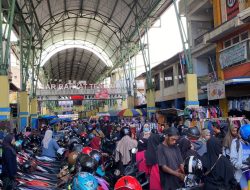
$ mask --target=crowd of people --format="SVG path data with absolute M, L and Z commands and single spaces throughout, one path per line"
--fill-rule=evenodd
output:
M 101 151 L 102 140 L 106 138 L 115 140 L 116 146 L 114 150 L 115 160 L 118 164 L 121 171 L 132 161 L 131 150 L 137 147 L 136 160 L 139 171 L 145 172 L 150 182 L 149 190 L 175 190 L 185 186 L 184 182 L 186 175 L 184 165 L 185 160 L 193 156 L 201 160 L 203 173 L 199 185 L 200 189 L 209 190 L 232 190 L 237 189 L 248 190 L 248 180 L 243 170 L 250 167 L 250 125 L 246 124 L 240 127 L 230 122 L 227 130 L 221 128 L 219 122 L 213 122 L 211 129 L 199 129 L 197 126 L 193 127 L 185 126 L 183 120 L 171 126 L 161 125 L 150 125 L 146 122 L 139 125 L 129 122 L 122 121 L 114 123 L 109 122 L 80 120 L 69 124 L 63 124 L 64 129 L 70 128 L 75 130 L 79 134 L 86 133 L 91 137 L 90 148 Z M 13 134 L 7 134 L 3 140 L 3 155 L 2 153 L 3 166 L 2 173 L 5 189 L 11 189 L 17 170 L 16 164 L 15 137 Z M 42 156 L 56 158 L 56 151 L 60 148 L 57 142 L 53 138 L 53 131 L 48 127 L 41 129 L 39 135 L 43 136 L 42 145 Z M 31 132 L 29 127 L 26 132 Z

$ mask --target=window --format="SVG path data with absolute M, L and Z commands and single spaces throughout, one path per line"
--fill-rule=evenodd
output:
M 186 73 L 185 69 L 185 65 L 181 64 L 183 65 L 178 64 L 178 80 L 179 84 L 185 83 L 184 82 L 184 76 Z
M 174 85 L 173 69 L 173 68 L 173 67 L 170 68 L 164 71 L 164 87 L 166 88 Z
M 241 34 L 241 41 L 248 39 L 248 32 L 245 32 Z
M 227 40 L 229 41 L 225 41 L 224 44 L 224 48 L 226 48 L 230 46 L 231 46 L 231 40 Z
M 234 37 L 232 41 L 234 41 L 231 43 L 235 44 L 239 42 L 239 36 L 235 36 L 237 37 Z
M 157 73 L 154 77 L 155 90 L 158 91 L 156 90 L 160 90 L 160 75 L 158 74 Z

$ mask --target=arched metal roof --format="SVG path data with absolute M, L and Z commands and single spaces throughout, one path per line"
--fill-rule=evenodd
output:
M 92 52 L 85 49 L 77 48 L 70 48 L 61 51 L 53 55 L 47 62 L 43 67 L 45 71 L 50 77 L 51 78 L 55 80 L 56 79 L 57 81 L 62 80 L 62 82 L 66 82 L 69 80 L 81 81 L 80 80 L 88 81 L 88 83 L 93 83 L 97 80 L 100 75 L 104 73 L 107 68 L 105 63 L 96 55 Z
M 41 32 L 42 43 L 44 49 L 58 42 L 65 40 L 82 40 L 88 42 L 97 46 L 105 52 L 114 65 L 116 64 L 120 57 L 121 44 L 126 43 L 137 43 L 139 38 L 137 34 L 137 27 L 144 23 L 147 18 L 150 26 L 171 3 L 171 0 L 17 0 L 18 4 L 25 20 L 29 22 L 28 15 L 30 4 L 34 13 L 36 26 Z M 80 50 L 69 49 L 66 55 L 75 55 Z M 88 59 L 89 53 L 85 54 L 85 50 L 82 59 L 84 60 Z M 103 64 L 99 59 L 95 59 L 98 63 Z M 73 68 L 71 68 L 65 72 L 71 72 L 72 72 Z M 67 73 L 66 75 L 72 77 L 71 73 Z M 97 79 L 94 76 L 91 80 Z M 95 71 L 88 71 L 91 72 L 95 73 Z

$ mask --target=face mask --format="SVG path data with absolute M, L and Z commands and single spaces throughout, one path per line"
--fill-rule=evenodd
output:
M 148 128 L 144 128 L 143 131 L 145 132 L 149 132 L 151 130 Z

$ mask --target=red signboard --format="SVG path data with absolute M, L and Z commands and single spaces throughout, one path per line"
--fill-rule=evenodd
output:
M 73 100 L 83 100 L 84 98 L 84 96 L 80 96 L 74 95 L 75 96 L 70 96 L 70 99 Z
M 237 15 L 239 12 L 239 0 L 226 0 L 226 4 L 227 16 L 227 20 L 229 20 L 236 16 L 237 16 Z

